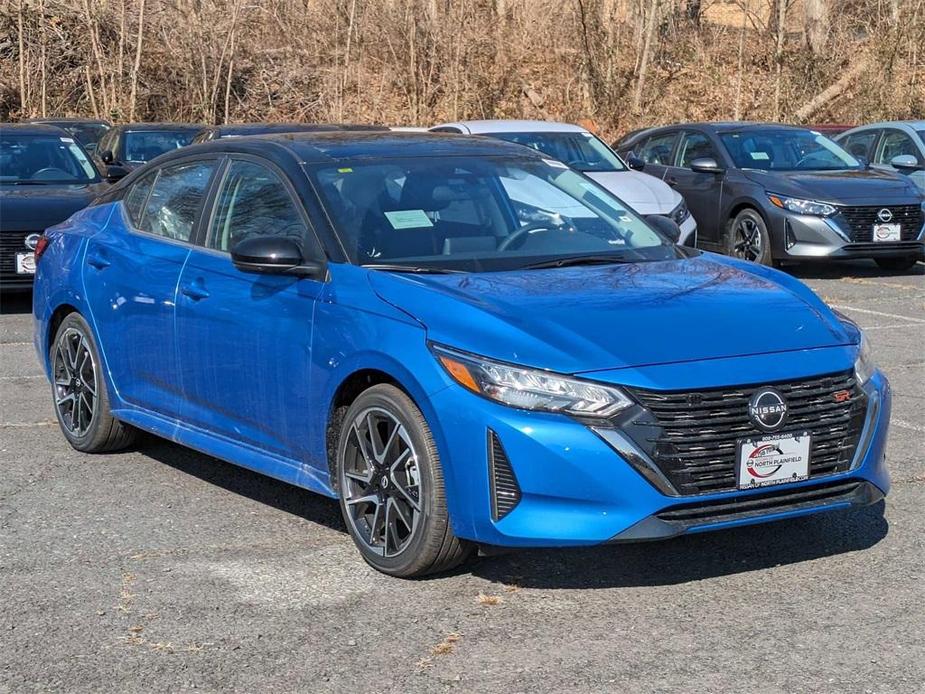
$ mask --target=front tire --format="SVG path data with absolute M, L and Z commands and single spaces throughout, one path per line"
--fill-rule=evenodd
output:
M 876 258 L 875 261 L 880 268 L 888 271 L 899 272 L 907 271 L 913 268 L 918 261 L 913 257 L 890 257 L 886 258 Z
M 380 384 L 367 389 L 354 401 L 345 415 L 338 443 L 335 466 L 341 509 L 349 532 L 364 559 L 374 568 L 389 575 L 408 578 L 448 570 L 462 563 L 471 554 L 472 546 L 453 535 L 447 508 L 442 467 L 432 434 L 420 410 L 404 392 L 392 385 Z
M 771 266 L 773 261 L 771 252 L 770 239 L 766 223 L 760 214 L 752 208 L 747 208 L 740 211 L 730 223 L 727 239 L 727 254 L 745 260 Z
M 130 446 L 138 431 L 111 416 L 110 402 L 98 350 L 89 326 L 80 314 L 75 312 L 66 316 L 59 326 L 50 350 L 50 362 L 52 366 L 52 391 L 57 419 L 62 432 L 72 447 L 82 452 L 93 453 L 114 451 Z

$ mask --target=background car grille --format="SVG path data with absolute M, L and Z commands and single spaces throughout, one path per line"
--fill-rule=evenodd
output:
M 850 230 L 849 236 L 853 242 L 873 242 L 873 224 L 881 223 L 877 216 L 878 212 L 882 209 L 888 209 L 894 214 L 889 223 L 898 223 L 901 227 L 901 241 L 914 241 L 923 229 L 923 211 L 919 205 L 889 205 L 887 206 L 847 206 L 839 207 L 839 215 Z
M 40 231 L 4 231 L 0 233 L 0 272 L 3 276 L 16 275 L 16 269 L 15 254 L 19 252 L 26 252 L 30 249 L 26 248 L 24 241 L 27 236 L 34 233 L 43 233 Z
M 684 496 L 736 489 L 737 440 L 765 434 L 752 424 L 747 415 L 747 403 L 754 391 L 766 384 L 749 387 L 670 393 L 629 389 L 648 412 L 628 427 L 627 432 L 642 447 L 678 492 Z M 856 382 L 852 371 L 802 381 L 773 384 L 787 400 L 789 416 L 784 432 L 811 432 L 810 477 L 817 477 L 849 469 L 863 426 L 867 398 Z M 834 393 L 847 390 L 851 397 L 842 402 L 836 402 Z

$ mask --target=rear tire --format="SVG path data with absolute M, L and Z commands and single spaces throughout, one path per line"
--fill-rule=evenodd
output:
M 880 268 L 888 271 L 901 272 L 910 270 L 915 266 L 918 261 L 915 257 L 891 257 L 887 258 L 876 258 L 875 261 Z
M 727 254 L 737 258 L 765 265 L 772 265 L 773 261 L 769 233 L 764 220 L 758 212 L 750 207 L 742 210 L 731 220 L 727 234 Z
M 98 350 L 89 326 L 80 314 L 75 312 L 66 316 L 59 326 L 50 350 L 50 362 L 52 366 L 52 392 L 56 416 L 62 432 L 72 447 L 82 452 L 93 453 L 109 452 L 125 448 L 134 441 L 137 430 L 112 417 L 110 402 Z
M 349 532 L 364 559 L 376 570 L 393 576 L 411 578 L 448 570 L 462 564 L 475 547 L 453 535 L 447 508 L 442 467 L 429 426 L 417 406 L 403 391 L 389 384 L 378 384 L 361 393 L 349 408 L 344 418 L 337 447 L 335 470 L 342 513 Z

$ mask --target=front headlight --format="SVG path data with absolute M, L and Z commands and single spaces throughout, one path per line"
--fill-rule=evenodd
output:
M 690 216 L 690 212 L 684 200 L 682 200 L 669 214 L 669 216 L 676 224 L 681 225 Z
M 608 417 L 630 406 L 632 402 L 618 389 L 614 387 L 564 376 L 549 372 L 502 363 L 436 345 L 430 345 L 433 353 L 450 376 L 458 383 L 473 392 L 508 406 L 530 410 L 565 413 L 578 416 L 603 418 Z
M 776 206 L 783 209 L 800 214 L 828 217 L 835 214 L 837 210 L 833 205 L 822 202 L 786 197 L 768 193 L 769 200 Z
M 876 365 L 872 358 L 868 340 L 862 331 L 858 354 L 854 366 L 855 377 L 859 385 L 863 385 L 867 383 L 873 375 L 876 369 Z

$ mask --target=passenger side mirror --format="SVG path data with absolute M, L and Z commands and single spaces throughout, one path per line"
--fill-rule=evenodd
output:
M 632 170 L 641 171 L 645 168 L 645 161 L 633 154 L 631 154 L 627 157 L 626 162 L 627 166 Z
M 906 154 L 908 155 L 898 155 L 889 160 L 892 167 L 904 173 L 908 173 L 919 170 L 923 168 L 919 163 L 915 156 Z
M 104 163 L 108 165 L 114 163 L 114 156 L 112 150 L 104 150 L 99 153 L 100 160 Z
M 671 219 L 661 215 L 654 214 L 645 216 L 646 222 L 654 229 L 670 239 L 673 243 L 678 243 L 681 235 L 681 230 L 678 224 Z
M 725 170 L 720 166 L 716 160 L 710 157 L 703 157 L 691 160 L 690 167 L 692 171 L 699 173 L 722 174 Z
M 122 179 L 130 173 L 129 169 L 115 164 L 106 166 L 105 177 L 110 183 L 114 183 Z
M 271 274 L 291 274 L 321 279 L 325 269 L 323 263 L 304 259 L 299 245 L 289 237 L 281 236 L 257 235 L 240 241 L 231 250 L 232 261 L 236 268 L 244 272 Z

